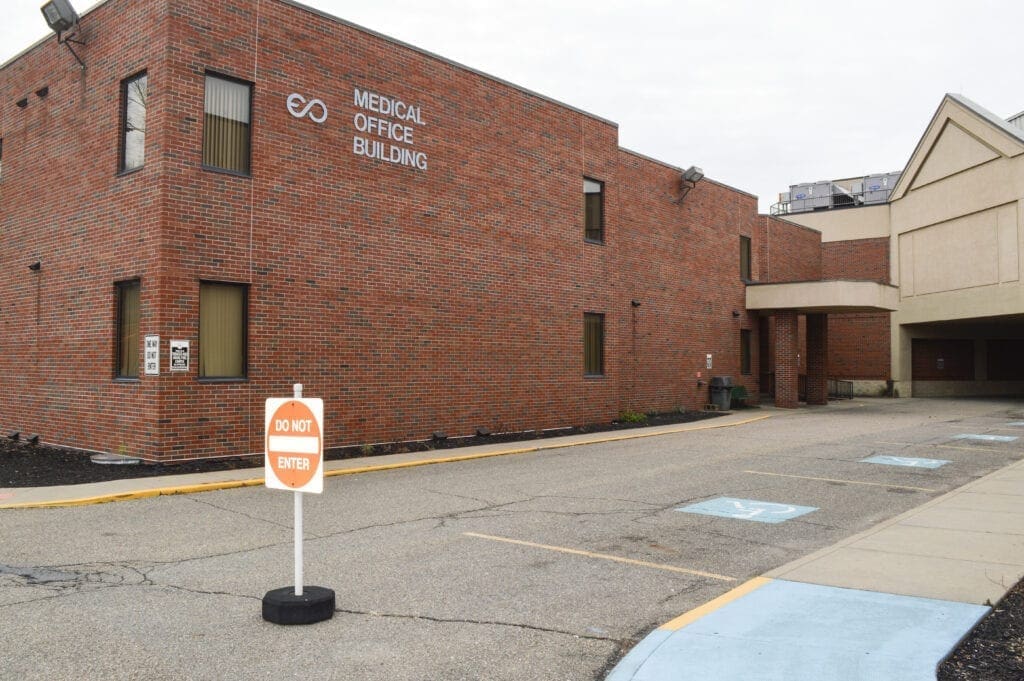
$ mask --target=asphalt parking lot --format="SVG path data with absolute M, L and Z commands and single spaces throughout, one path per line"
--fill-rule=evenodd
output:
M 747 412 L 763 419 L 741 425 L 463 462 L 329 478 L 323 495 L 305 497 L 305 582 L 335 589 L 338 609 L 332 620 L 308 627 L 280 627 L 260 619 L 260 600 L 266 591 L 292 583 L 292 497 L 288 492 L 250 488 L 69 508 L 0 510 L 0 655 L 3 678 L 35 679 L 132 678 L 481 679 L 600 679 L 627 649 L 653 628 L 771 569 L 879 523 L 1023 457 L 1020 441 L 999 441 L 1024 419 L 1024 401 L 876 399 L 791 411 L 764 409 Z M 678 510 L 700 504 L 704 514 Z

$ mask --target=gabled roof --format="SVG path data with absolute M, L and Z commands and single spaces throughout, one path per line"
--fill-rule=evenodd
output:
M 903 196 L 922 179 L 926 183 L 968 168 L 1002 157 L 1013 157 L 1024 153 L 1024 129 L 1015 127 L 996 115 L 960 94 L 947 93 L 943 99 L 911 156 L 889 198 L 890 202 L 897 200 Z M 925 168 L 933 151 L 943 145 L 950 147 L 957 146 L 965 158 L 966 166 L 946 169 L 947 174 L 943 176 L 943 169 Z

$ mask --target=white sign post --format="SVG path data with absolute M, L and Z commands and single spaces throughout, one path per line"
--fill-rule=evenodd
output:
M 315 586 L 304 587 L 303 566 L 303 492 L 323 493 L 323 401 L 318 398 L 302 398 L 302 384 L 294 384 L 294 398 L 267 398 L 265 411 L 265 486 L 272 489 L 292 490 L 294 498 L 294 586 L 271 590 L 263 598 L 263 618 L 279 624 L 308 624 L 325 620 L 333 616 L 335 597 L 333 590 Z

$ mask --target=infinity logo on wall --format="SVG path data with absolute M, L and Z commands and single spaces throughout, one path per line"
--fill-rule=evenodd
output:
M 308 116 L 315 123 L 321 124 L 327 119 L 328 111 L 325 103 L 319 99 L 311 99 L 307 101 L 305 97 L 297 93 L 291 93 L 287 99 L 287 108 L 293 117 L 300 118 Z M 320 107 L 320 114 L 316 115 L 313 111 L 314 107 Z

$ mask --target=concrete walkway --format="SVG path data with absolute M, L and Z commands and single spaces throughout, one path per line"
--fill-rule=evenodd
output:
M 1024 574 L 1024 460 L 946 494 L 875 527 L 767 573 L 658 628 L 631 650 L 608 677 L 608 681 L 759 680 L 816 681 L 894 679 L 905 681 L 934 679 L 938 664 L 989 610 Z

